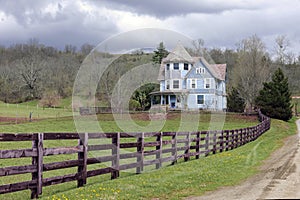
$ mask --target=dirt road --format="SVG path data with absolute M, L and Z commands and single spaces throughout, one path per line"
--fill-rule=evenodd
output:
M 284 146 L 276 151 L 271 156 L 265 163 L 261 169 L 261 173 L 250 178 L 245 181 L 238 186 L 230 187 L 225 187 L 213 192 L 207 192 L 204 196 L 198 197 L 192 197 L 187 199 L 192 200 L 207 200 L 214 199 L 234 200 L 273 199 L 300 199 L 300 119 L 297 122 L 298 134 L 290 137 L 286 139 Z

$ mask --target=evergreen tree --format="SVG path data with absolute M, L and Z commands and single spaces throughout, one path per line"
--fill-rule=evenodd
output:
M 263 113 L 270 117 L 287 121 L 292 117 L 291 93 L 289 89 L 288 78 L 284 76 L 283 72 L 279 67 L 275 72 L 272 77 L 272 81 L 265 83 L 263 88 L 259 93 L 259 95 L 256 100 L 257 105 L 258 105 Z
M 160 64 L 163 58 L 167 57 L 168 53 L 169 53 L 165 48 L 163 42 L 160 42 L 158 48 L 157 46 L 157 50 L 154 51 L 154 56 L 153 54 L 152 61 L 155 63 Z
M 245 107 L 245 101 L 241 96 L 239 92 L 236 88 L 232 87 L 232 89 L 228 96 L 227 101 L 227 107 L 229 112 L 243 112 Z

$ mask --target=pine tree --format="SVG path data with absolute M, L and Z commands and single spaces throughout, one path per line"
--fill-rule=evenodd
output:
M 228 96 L 227 101 L 227 105 L 229 113 L 230 112 L 243 112 L 245 107 L 245 100 L 241 97 L 239 92 L 236 88 L 232 87 L 232 89 Z
M 165 58 L 168 54 L 169 53 L 165 48 L 163 42 L 160 42 L 158 48 L 157 46 L 157 50 L 154 51 L 154 56 L 153 54 L 152 61 L 155 63 L 160 64 L 163 58 Z
M 288 82 L 288 78 L 284 76 L 283 72 L 279 67 L 275 72 L 272 77 L 272 81 L 265 83 L 263 89 L 259 92 L 259 96 L 257 97 L 256 102 L 259 107 L 263 113 L 272 118 L 280 119 L 286 121 L 287 121 L 292 118 L 291 91 L 290 93 Z

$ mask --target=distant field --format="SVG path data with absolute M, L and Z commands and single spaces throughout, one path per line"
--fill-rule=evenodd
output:
M 16 119 L 20 118 L 20 120 L 29 119 L 29 115 L 31 111 L 32 113 L 32 119 L 51 118 L 56 118 L 68 116 L 72 116 L 72 111 L 69 106 L 68 108 L 67 106 L 56 108 L 43 108 L 39 106 L 37 101 L 30 101 L 32 102 L 28 102 L 20 104 L 6 104 L 2 102 L 0 102 L 0 117 L 14 118 Z M 69 101 L 71 100 L 66 100 Z
M 27 118 L 22 121 L 17 122 L 13 117 L 8 120 L 4 118 L 0 124 L 0 132 L 20 133 L 45 132 L 75 132 L 77 131 L 71 111 L 64 111 L 60 109 L 53 110 L 49 109 L 50 110 L 42 110 L 40 113 L 43 117 L 36 118 L 30 123 Z M 249 117 L 233 114 L 222 115 L 219 120 L 217 116 L 208 114 L 200 114 L 199 123 L 195 120 L 194 116 L 190 114 L 190 119 L 179 129 L 181 120 L 181 116 L 178 112 L 174 114 L 169 114 L 170 118 L 166 120 L 161 129 L 155 131 L 192 131 L 196 129 L 199 130 L 218 129 L 230 129 L 241 128 L 257 124 L 257 117 Z M 151 122 L 147 119 L 148 113 L 142 113 L 140 114 L 132 114 L 133 121 L 131 123 L 128 119 L 118 121 L 122 125 L 121 129 L 111 114 L 106 114 L 98 115 L 98 122 L 94 120 L 82 120 L 77 118 L 77 124 L 81 124 L 80 127 L 85 131 L 92 132 L 136 132 L 143 131 L 152 132 L 151 127 L 147 129 L 143 128 Z M 161 125 L 162 121 L 160 120 L 153 120 L 153 124 Z M 101 131 L 94 127 L 97 122 L 102 129 Z M 131 127 L 132 123 L 138 125 L 137 127 Z M 27 107 L 22 108 L 24 115 Z M 198 123 L 198 127 L 192 127 L 197 123 Z M 123 129 L 124 126 L 128 128 Z

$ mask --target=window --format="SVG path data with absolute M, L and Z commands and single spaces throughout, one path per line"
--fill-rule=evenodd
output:
M 201 67 L 200 68 L 196 68 L 196 74 L 204 74 L 205 73 L 205 69 Z
M 205 78 L 204 84 L 206 89 L 209 89 L 211 86 L 211 79 L 209 78 Z
M 166 82 L 166 89 L 170 89 L 170 85 L 168 79 Z
M 194 89 L 196 88 L 196 79 L 191 79 L 191 88 Z
M 170 64 L 168 62 L 166 65 L 166 70 L 169 70 L 170 66 Z
M 179 70 L 179 63 L 174 63 L 173 66 L 174 71 L 175 70 Z
M 184 63 L 184 70 L 188 70 L 189 68 L 187 63 Z
M 197 95 L 197 104 L 204 104 L 204 95 Z
M 179 80 L 173 80 L 173 89 L 179 89 Z

